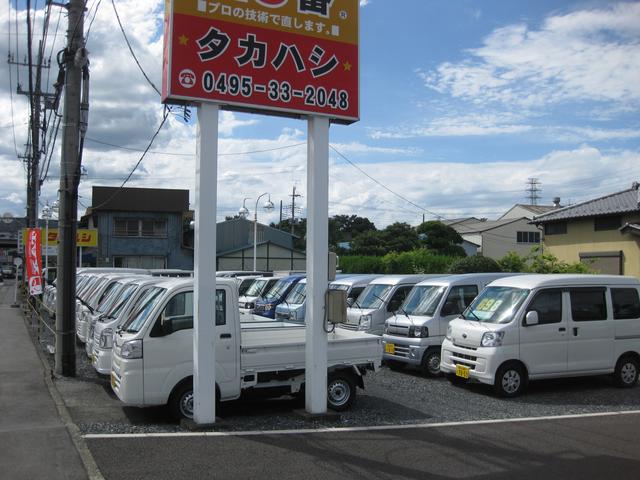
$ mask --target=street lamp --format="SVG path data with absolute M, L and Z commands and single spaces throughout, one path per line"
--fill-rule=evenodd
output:
M 249 216 L 250 212 L 249 211 L 246 207 L 246 200 L 251 198 L 249 198 L 248 197 L 243 199 L 243 206 L 239 209 L 238 214 L 241 218 L 245 219 Z
M 254 228 L 253 263 L 253 271 L 257 271 L 257 219 L 258 205 L 260 198 L 266 195 L 269 195 L 268 200 L 262 207 L 268 212 L 274 209 L 274 205 L 270 199 L 270 194 L 264 193 L 257 198 L 254 213 Z

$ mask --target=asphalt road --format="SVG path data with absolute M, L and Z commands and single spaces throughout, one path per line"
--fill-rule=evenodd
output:
M 622 415 L 421 428 L 393 428 L 386 430 L 348 431 L 324 433 L 244 435 L 240 434 L 129 438 L 86 438 L 88 445 L 105 479 L 173 479 L 178 478 L 271 479 L 397 479 L 591 479 L 614 478 L 618 480 L 640 478 L 640 443 L 637 438 L 640 427 L 640 413 Z

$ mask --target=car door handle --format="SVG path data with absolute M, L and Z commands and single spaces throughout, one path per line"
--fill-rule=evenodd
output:
M 228 339 L 232 337 L 233 336 L 229 333 L 222 333 L 224 334 L 220 334 L 220 338 L 223 339 Z
M 578 329 L 578 327 L 574 327 L 573 330 L 573 334 L 574 336 L 578 336 L 579 327 Z
M 566 328 L 565 327 L 561 327 L 557 330 L 560 332 L 566 332 Z

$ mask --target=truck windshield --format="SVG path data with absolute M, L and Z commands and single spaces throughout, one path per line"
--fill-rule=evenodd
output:
M 250 286 L 243 295 L 248 296 L 255 297 L 259 296 L 263 289 L 266 284 L 267 284 L 268 280 L 264 279 L 256 279 Z
M 163 298 L 162 294 L 166 292 L 166 289 L 158 287 L 154 287 L 142 298 L 137 307 L 129 317 L 127 321 L 123 326 L 123 330 L 129 333 L 137 333 L 144 325 L 150 313 L 159 301 Z
M 284 294 L 291 284 L 291 280 L 279 280 L 269 291 L 264 297 L 267 301 L 272 300 L 277 300 L 281 298 Z
M 510 287 L 487 287 L 467 308 L 463 313 L 462 317 L 468 320 L 482 322 L 500 324 L 509 323 L 523 302 L 530 292 L 530 290 Z
M 355 305 L 363 309 L 378 309 L 384 304 L 385 298 L 393 287 L 392 285 L 376 284 L 369 284 L 366 288 L 360 295 L 355 303 Z
M 405 301 L 401 309 L 410 315 L 433 316 L 445 291 L 445 286 L 425 285 L 416 285 L 411 291 Z
M 305 302 L 306 296 L 306 283 L 299 283 L 291 290 L 286 298 L 286 302 L 290 304 L 301 304 Z

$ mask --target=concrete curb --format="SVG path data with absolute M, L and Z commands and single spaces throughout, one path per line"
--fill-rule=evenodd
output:
M 29 332 L 29 337 L 43 366 L 43 377 L 46 385 L 53 400 L 59 415 L 71 438 L 84 466 L 89 479 L 92 480 L 105 480 L 98 467 L 88 447 L 77 426 L 73 421 L 67 409 L 63 399 L 53 381 L 55 377 L 53 372 L 50 368 L 49 363 L 38 344 L 35 343 L 31 334 Z M 23 316 L 25 325 L 29 330 L 30 326 L 29 319 Z

